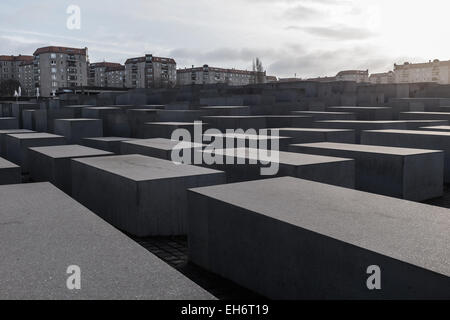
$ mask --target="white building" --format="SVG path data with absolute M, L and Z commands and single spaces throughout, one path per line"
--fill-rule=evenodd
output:
M 388 71 L 390 72 L 382 73 L 374 73 L 370 75 L 369 80 L 371 84 L 388 84 L 395 83 L 395 73 L 392 71 Z
M 336 76 L 336 81 L 353 81 L 359 83 L 368 83 L 369 81 L 369 71 L 367 70 L 346 70 L 339 72 Z
M 439 84 L 450 84 L 450 61 L 441 61 L 437 60 L 431 61 L 431 60 L 427 63 L 415 63 L 415 64 L 407 62 L 401 65 L 394 64 L 395 82 L 398 83 L 414 83 L 431 82 Z

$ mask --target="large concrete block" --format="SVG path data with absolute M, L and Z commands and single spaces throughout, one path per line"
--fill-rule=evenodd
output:
M 148 122 L 156 122 L 157 118 L 157 109 L 128 109 L 127 112 L 127 117 L 129 122 L 131 133 L 131 137 L 144 137 L 144 124 Z
M 269 298 L 276 299 L 450 299 L 450 266 L 447 261 L 450 248 L 450 210 L 324 184 L 288 177 L 260 181 L 256 181 L 194 189 L 189 192 L 189 257 L 192 262 Z M 367 284 L 372 271 L 368 275 L 371 265 L 381 268 L 381 290 L 369 290 Z
M 293 137 L 293 143 L 301 143 L 324 142 L 351 143 L 355 143 L 356 138 L 354 130 L 346 129 L 337 129 L 315 128 L 279 128 L 279 135 L 284 136 Z
M 319 156 L 286 152 L 278 152 L 278 160 L 266 150 L 247 148 L 228 149 L 214 150 L 215 155 L 223 158 L 222 162 L 209 165 L 203 165 L 214 169 L 224 171 L 227 176 L 227 182 L 231 183 L 254 180 L 272 178 L 276 176 L 290 176 L 350 188 L 355 188 L 355 163 L 353 159 Z M 274 172 L 270 175 L 263 175 L 261 169 L 272 167 Z M 204 153 L 212 153 L 212 150 L 205 150 Z
M 212 127 L 223 131 L 227 129 L 245 129 L 243 130 L 251 129 L 255 129 L 257 130 L 267 128 L 267 124 L 265 116 L 206 116 L 201 119 Z
M 29 133 L 34 133 L 34 131 L 26 129 L 11 129 L 7 130 L 0 130 L 0 155 L 1 157 L 5 157 L 6 155 L 6 135 L 10 134 Z
M 368 121 L 336 120 L 330 120 L 328 121 L 319 121 L 315 122 L 315 126 L 319 128 L 342 129 L 352 129 L 355 131 L 356 143 L 360 143 L 361 132 L 365 130 L 391 129 L 407 129 L 405 121 Z
M 435 150 L 442 150 L 445 152 L 444 175 L 444 183 L 450 183 L 450 132 L 427 131 L 407 130 L 371 130 L 369 131 L 364 131 L 362 135 L 361 142 L 362 144 L 397 147 L 410 148 L 415 148 Z
M 42 131 L 52 133 L 55 131 L 54 124 L 56 119 L 72 119 L 73 110 L 65 108 L 59 108 L 55 109 L 36 110 L 33 113 L 35 125 L 35 130 L 40 132 Z
M 20 167 L 0 157 L 0 185 L 13 184 L 17 184 L 21 183 L 21 171 Z M 4 204 L 0 204 L 2 207 L 3 205 Z M 1 212 L 1 207 L 0 210 Z
M 62 145 L 66 144 L 66 139 L 62 136 L 45 133 L 24 133 L 20 134 L 10 134 L 6 135 L 6 158 L 10 161 L 21 166 L 23 173 L 29 173 L 29 163 L 28 154 L 29 156 L 28 148 L 35 147 L 47 146 Z
M 23 117 L 22 119 L 23 114 L 23 110 L 28 109 L 39 109 L 39 105 L 37 103 L 21 102 L 16 102 L 11 104 L 11 111 L 12 117 L 14 117 L 18 119 L 19 125 L 20 126 L 16 128 L 23 128 Z M 3 128 L 6 129 L 8 128 Z
M 197 186 L 206 186 L 225 182 L 225 173 L 204 168 L 185 165 L 176 165 L 170 161 L 138 155 L 117 156 L 77 159 L 72 160 L 72 196 L 104 219 L 120 229 L 137 236 L 152 236 L 182 235 L 187 233 L 187 189 Z
M 427 126 L 443 126 L 448 125 L 448 121 L 446 120 L 401 120 L 405 122 L 406 128 L 408 130 L 418 130 L 422 127 Z
M 250 108 L 247 106 L 212 106 L 208 107 L 202 107 L 201 110 L 205 110 L 209 115 L 214 116 L 246 116 L 250 115 Z
M 126 141 L 132 141 L 137 139 L 122 137 L 97 137 L 95 138 L 86 138 L 82 139 L 82 144 L 85 146 L 110 152 L 117 154 L 121 154 L 121 142 Z
M 162 138 L 171 139 L 173 131 L 177 129 L 187 129 L 193 137 L 194 131 L 194 122 L 149 122 L 144 124 L 143 132 L 143 136 L 137 138 Z
M 80 144 L 83 138 L 96 137 L 103 137 L 103 129 L 102 120 L 98 119 L 89 119 L 81 118 L 79 119 L 55 119 L 55 134 L 61 135 L 66 137 L 68 143 L 73 144 Z
M 368 192 L 415 201 L 423 201 L 443 196 L 444 160 L 444 153 L 440 151 L 435 151 L 419 149 L 411 149 L 366 145 L 331 143 L 296 144 L 291 146 L 291 151 L 295 152 L 326 156 L 351 158 L 356 160 L 356 189 Z
M 70 115 L 69 118 L 82 118 L 83 116 L 83 109 L 85 108 L 96 107 L 93 105 L 68 105 L 61 108 L 64 109 L 69 110 Z
M 450 126 L 429 126 L 427 127 L 423 127 L 419 128 L 420 130 L 431 131 L 437 131 L 446 132 L 450 132 Z
M 274 135 L 271 130 L 267 130 L 267 135 L 260 134 L 255 131 L 258 134 L 240 133 L 225 133 L 217 134 L 204 133 L 203 139 L 207 139 L 210 141 L 218 142 L 226 148 L 228 149 L 233 148 L 245 147 L 250 148 L 271 149 L 278 150 L 287 151 L 290 144 L 294 143 L 294 138 L 286 136 Z
M 2 229 L 0 233 L 0 242 L 8 245 L 2 245 L 0 249 L 2 260 L 0 267 L 0 299 L 13 300 L 17 299 L 34 300 L 70 300 L 79 299 L 83 300 L 140 299 L 179 299 L 184 300 L 213 299 L 214 297 L 125 235 L 104 221 L 49 183 L 34 183 L 30 184 L 5 186 L 0 187 L 0 196 Z M 66 281 L 71 274 L 67 274 L 68 266 L 77 265 L 81 270 L 81 290 L 67 290 Z
M 293 128 L 312 127 L 313 119 L 311 116 L 291 115 L 267 115 L 263 117 L 266 119 L 266 127 L 269 128 L 292 127 Z M 259 127 L 255 129 L 260 129 Z
M 328 111 L 343 112 L 350 112 L 356 115 L 356 120 L 364 120 L 368 121 L 381 120 L 393 120 L 392 108 L 388 107 L 367 107 L 345 106 L 337 106 L 335 107 L 328 107 Z
M 53 146 L 29 148 L 28 153 L 31 179 L 35 182 L 50 182 L 61 190 L 71 196 L 72 175 L 71 177 L 71 159 L 78 158 L 113 155 L 113 153 L 78 145 L 60 145 L 58 146 Z
M 113 114 L 125 114 L 121 108 L 117 107 L 107 107 L 91 107 L 83 108 L 82 113 L 82 117 L 88 119 L 101 119 L 103 124 L 103 134 L 99 136 L 114 136 L 114 130 L 112 121 L 109 120 L 109 116 Z
M 301 115 L 308 116 L 312 117 L 314 121 L 331 120 L 356 120 L 356 117 L 354 113 L 350 112 L 332 112 L 310 111 L 293 111 L 292 114 L 297 115 Z
M 204 110 L 157 110 L 157 122 L 180 122 L 185 121 L 187 122 L 200 121 L 201 117 L 208 115 L 208 112 Z
M 19 129 L 19 123 L 17 118 L 13 117 L 4 117 L 0 118 L 0 130 L 13 129 Z
M 155 138 L 151 139 L 146 139 L 130 141 L 123 141 L 121 144 L 121 154 L 139 154 L 151 157 L 172 161 L 172 152 L 174 152 L 181 157 L 185 155 L 185 152 L 189 152 L 191 156 L 190 158 L 192 163 L 194 153 L 196 148 L 201 150 L 203 148 L 203 144 L 194 143 L 190 142 L 181 142 L 179 141 L 161 138 Z

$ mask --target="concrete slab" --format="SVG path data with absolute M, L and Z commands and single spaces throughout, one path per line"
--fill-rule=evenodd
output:
M 32 184 L 5 186 L 0 187 L 0 202 L 2 206 L 0 213 L 1 229 L 0 242 L 9 244 L 1 246 L 0 253 L 2 260 L 0 267 L 0 299 L 11 300 L 34 300 L 38 299 L 60 300 L 163 299 L 215 299 L 210 294 L 84 207 L 47 182 Z M 72 264 L 81 268 L 81 290 L 68 290 L 66 283 L 69 276 L 67 270 Z
M 443 126 L 448 125 L 448 121 L 446 120 L 401 120 L 404 121 L 406 125 L 406 129 L 411 130 L 418 130 L 422 127 L 427 126 Z
M 29 148 L 28 154 L 30 167 L 30 176 L 33 182 L 50 182 L 68 195 L 71 195 L 72 176 L 71 175 L 71 159 L 76 158 L 95 157 L 113 155 L 113 153 L 78 145 L 61 145 L 57 146 L 52 146 Z
M 72 196 L 98 215 L 118 228 L 136 236 L 157 236 L 182 235 L 187 233 L 187 189 L 196 186 L 204 186 L 225 183 L 225 173 L 195 166 L 177 165 L 170 161 L 138 155 L 125 155 L 119 156 L 88 158 L 72 160 Z
M 266 118 L 266 127 L 269 128 L 290 127 L 294 128 L 303 127 L 312 127 L 313 117 L 309 116 L 293 115 L 266 115 L 262 117 Z
M 400 113 L 400 119 L 403 120 L 443 120 L 450 121 L 450 112 L 402 112 L 404 113 Z
M 279 132 L 281 136 L 287 136 L 293 138 L 293 143 L 301 143 L 324 142 L 351 143 L 355 143 L 355 131 L 348 129 L 337 129 L 315 128 L 278 128 Z
M 162 138 L 171 139 L 173 131 L 177 129 L 185 129 L 189 131 L 192 137 L 194 133 L 194 122 L 149 122 L 144 124 L 143 132 L 143 136 L 138 138 Z M 205 122 L 203 125 L 206 126 Z
M 351 129 L 355 131 L 356 143 L 360 143 L 361 136 L 361 132 L 365 130 L 391 129 L 407 129 L 405 121 L 363 121 L 341 120 L 330 120 L 328 121 L 319 121 L 315 122 L 315 127 L 321 128 L 340 129 Z
M 70 115 L 71 114 L 70 118 L 81 118 L 83 117 L 83 113 L 82 112 L 84 108 L 96 107 L 93 105 L 69 105 L 67 106 L 63 106 L 62 109 L 69 110 Z
M 13 129 L 19 129 L 19 122 L 17 118 L 13 117 L 1 117 L 0 120 L 0 130 Z
M 113 128 L 113 121 L 110 120 L 109 116 L 115 114 L 125 114 L 123 110 L 119 107 L 107 106 L 109 107 L 93 107 L 83 108 L 82 113 L 82 117 L 88 119 L 101 119 L 103 123 L 103 134 L 98 136 L 113 136 L 114 129 Z
M 66 139 L 62 136 L 52 134 L 44 133 L 23 133 L 21 134 L 10 134 L 6 135 L 6 158 L 10 161 L 16 164 L 21 166 L 23 173 L 28 173 L 29 171 L 28 148 L 34 147 L 47 146 L 62 145 L 66 144 Z
M 355 120 L 363 120 L 367 121 L 382 120 L 394 120 L 393 115 L 392 108 L 388 107 L 369 107 L 347 106 L 335 106 L 331 107 L 326 108 L 330 111 L 341 112 L 350 112 L 355 114 L 356 118 Z
M 103 129 L 102 120 L 98 119 L 92 119 L 81 118 L 77 119 L 59 119 L 55 120 L 55 134 L 61 135 L 66 137 L 68 143 L 73 144 L 80 144 L 83 138 L 95 137 L 99 137 L 103 136 Z
M 21 171 L 20 167 L 0 157 L 0 185 L 14 184 L 18 184 L 21 183 L 22 178 L 21 173 Z
M 191 164 L 192 162 L 195 148 L 200 148 L 200 151 L 203 147 L 203 144 L 194 143 L 190 142 L 181 142 L 179 141 L 161 138 L 154 138 L 152 139 L 146 139 L 130 141 L 123 141 L 121 144 L 121 154 L 139 154 L 151 157 L 172 161 L 172 151 L 175 150 L 181 157 L 185 152 L 189 152 L 191 155 Z
M 450 132 L 450 126 L 429 126 L 427 127 L 421 127 L 420 130 L 431 131 L 435 131 Z
M 34 131 L 26 129 L 10 129 L 6 130 L 0 130 L 0 155 L 1 157 L 5 157 L 6 155 L 6 135 L 10 134 L 29 133 L 35 133 Z
M 256 181 L 194 189 L 189 192 L 189 256 L 191 261 L 202 267 L 272 299 L 450 299 L 450 265 L 447 260 L 450 249 L 450 210 L 407 201 L 289 177 L 264 180 L 264 184 Z M 367 271 L 370 266 L 378 266 L 381 270 L 381 290 L 368 290 L 367 283 L 370 276 Z
M 278 161 L 274 161 L 267 150 L 260 154 L 258 153 L 258 149 L 246 148 L 234 148 L 232 149 L 223 149 L 214 151 L 215 155 L 224 156 L 222 164 L 218 163 L 211 165 L 203 165 L 211 168 L 226 172 L 228 184 L 229 183 L 272 178 L 276 176 L 290 176 L 350 188 L 355 188 L 355 165 L 354 160 L 346 158 L 342 158 L 319 156 L 287 152 L 279 152 L 279 157 Z M 280 168 L 273 175 L 269 176 L 261 174 L 261 168 Z M 212 153 L 212 150 L 205 150 L 204 153 Z
M 117 154 L 121 154 L 121 142 L 126 141 L 132 141 L 137 139 L 122 137 L 96 137 L 94 138 L 86 138 L 82 139 L 82 145 L 92 148 L 98 149 L 110 152 Z
M 130 126 L 131 133 L 131 137 L 144 137 L 144 124 L 148 122 L 157 122 L 157 109 L 128 109 L 127 112 L 127 116 Z
M 209 115 L 214 116 L 249 116 L 250 114 L 250 108 L 247 106 L 211 106 L 207 107 L 202 107 L 201 110 L 205 110 Z
M 73 110 L 65 108 L 50 108 L 52 109 L 38 110 L 34 110 L 33 115 L 35 124 L 35 128 L 33 130 L 45 132 L 54 133 L 55 129 L 54 127 L 54 123 L 56 119 L 72 119 Z
M 356 120 L 356 116 L 355 113 L 349 112 L 334 112 L 312 111 L 293 111 L 292 114 L 296 115 L 300 115 L 309 116 L 313 118 L 313 121 L 330 120 Z
M 361 140 L 362 144 L 373 145 L 398 147 L 409 148 L 415 148 L 437 150 L 442 150 L 445 152 L 444 175 L 444 183 L 450 183 L 450 132 L 427 131 L 409 130 L 371 130 L 369 131 L 364 131 Z
M 206 116 L 201 119 L 207 123 L 213 128 L 220 129 L 218 130 L 224 131 L 227 129 L 245 129 L 243 130 L 251 129 L 255 129 L 257 130 L 267 128 L 267 124 L 265 116 Z
M 212 142 L 217 140 L 222 142 L 221 144 L 228 149 L 233 148 L 238 148 L 243 147 L 252 148 L 269 149 L 287 151 L 290 144 L 294 143 L 294 139 L 290 137 L 277 135 L 271 135 L 275 133 L 272 133 L 269 129 L 266 136 L 262 134 L 232 133 L 210 134 L 205 133 L 203 136 L 204 139 L 208 139 Z
M 331 143 L 325 142 L 323 143 L 299 144 L 291 145 L 290 151 L 295 152 L 326 156 L 351 158 L 356 160 L 356 189 L 368 192 L 415 201 L 423 201 L 443 196 L 444 156 L 443 151 L 435 151 L 420 149 L 412 149 L 365 145 Z
M 23 114 L 23 110 L 28 109 L 39 109 L 39 105 L 37 103 L 21 102 L 16 102 L 11 104 L 11 116 L 17 118 L 19 125 L 17 128 L 23 128 L 23 120 L 22 116 Z M 5 129 L 9 129 L 7 128 L 2 128 Z

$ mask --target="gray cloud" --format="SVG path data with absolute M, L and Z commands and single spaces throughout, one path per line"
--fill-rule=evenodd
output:
M 369 30 L 361 27 L 355 28 L 357 27 L 341 26 L 319 27 L 312 26 L 306 27 L 291 25 L 284 28 L 287 30 L 299 30 L 307 33 L 313 36 L 324 38 L 339 40 L 358 40 L 370 38 L 376 36 L 376 34 Z

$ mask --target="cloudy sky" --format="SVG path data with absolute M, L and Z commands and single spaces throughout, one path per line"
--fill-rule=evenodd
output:
M 437 58 L 443 60 L 450 60 L 450 48 L 448 20 L 448 11 L 450 4 L 448 0 L 216 0 L 51 0 L 0 0 L 0 54 L 32 54 L 37 47 L 51 45 L 88 47 L 91 62 L 104 61 L 123 62 L 128 58 L 150 53 L 159 56 L 169 56 L 175 58 L 179 67 L 208 64 L 221 67 L 250 69 L 253 57 L 260 57 L 269 74 L 281 77 L 306 77 L 332 75 L 343 69 L 367 69 L 371 72 L 383 72 L 392 69 L 394 62 L 401 63 L 405 61 L 419 62 Z M 69 5 L 78 5 L 81 10 L 81 30 L 70 30 L 65 26 L 69 16 L 66 12 Z

